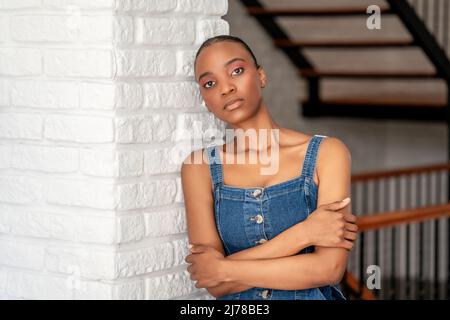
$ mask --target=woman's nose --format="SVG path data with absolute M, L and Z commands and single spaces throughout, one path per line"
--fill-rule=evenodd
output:
M 229 94 L 231 92 L 235 91 L 235 87 L 234 84 L 230 83 L 227 83 L 223 85 L 221 89 L 222 90 L 222 94 L 225 95 Z

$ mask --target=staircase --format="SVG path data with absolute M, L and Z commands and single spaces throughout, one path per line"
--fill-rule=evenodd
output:
M 245 6 L 249 15 L 253 16 L 273 39 L 273 44 L 284 52 L 308 84 L 308 97 L 300 102 L 301 114 L 306 117 L 316 117 L 327 116 L 450 122 L 450 62 L 445 52 L 407 1 L 403 0 L 248 0 L 240 0 Z M 370 15 L 366 12 L 369 5 L 377 5 L 381 12 L 381 30 L 369 30 L 365 24 Z M 443 7 L 448 9 L 448 1 L 444 0 Z M 448 15 L 443 17 L 445 21 L 449 19 Z

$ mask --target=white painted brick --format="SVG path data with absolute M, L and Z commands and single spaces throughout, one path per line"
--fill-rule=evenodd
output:
M 9 233 L 11 229 L 9 215 L 8 211 L 0 207 L 0 233 Z
M 193 82 L 169 82 L 167 83 L 148 83 L 144 84 L 144 93 L 145 99 L 144 108 L 189 108 L 198 107 L 202 102 L 202 98 L 198 86 Z
M 181 272 L 169 274 L 157 277 L 154 277 L 145 279 L 145 298 L 151 300 L 162 300 L 194 293 L 198 291 L 205 290 L 203 289 L 199 289 L 195 287 L 195 282 L 190 279 L 190 274 L 186 271 Z
M 114 7 L 115 0 L 98 0 L 94 1 L 90 0 L 43 0 L 43 7 L 51 9 L 62 9 L 66 10 L 69 7 L 77 7 L 81 9 L 113 9 Z
M 92 109 L 109 110 L 113 110 L 115 103 L 115 95 L 116 85 L 112 83 L 92 83 L 82 83 L 80 86 L 80 104 L 82 109 Z
M 11 17 L 11 38 L 16 41 L 36 42 L 47 41 L 51 42 L 58 41 L 75 41 L 77 35 L 70 29 L 70 16 L 46 15 L 19 15 Z
M 143 159 L 144 157 L 143 152 L 137 151 L 119 151 L 117 153 L 118 173 L 118 177 L 130 177 L 141 176 L 143 172 Z
M 74 290 L 74 299 L 79 300 L 109 300 L 114 299 L 114 285 L 109 283 L 104 283 L 96 281 L 80 281 L 78 285 L 80 287 Z
M 20 176 L 16 176 L 12 177 L 8 176 L 9 177 L 0 177 L 0 202 L 16 203 L 21 204 L 35 204 L 41 201 L 42 197 L 43 182 L 38 179 Z
M 55 276 L 47 274 L 31 273 L 27 273 L 19 271 L 8 271 L 7 288 L 7 293 L 12 296 L 18 299 L 32 299 L 45 300 L 50 299 L 61 300 L 72 299 L 72 293 L 68 284 L 67 277 Z
M 180 164 L 176 163 L 177 157 L 176 150 L 173 148 L 165 148 L 163 149 L 152 149 L 144 152 L 144 170 L 145 174 L 159 174 L 166 173 L 179 172 L 181 167 L 182 160 L 186 158 L 180 158 Z
M 31 243 L 20 243 L 16 241 L 5 240 L 1 239 L 0 241 L 1 263 L 3 265 L 11 267 L 17 267 L 38 270 L 42 269 L 44 265 L 44 259 L 45 247 L 41 245 L 35 245 Z
M 0 269 L 0 292 L 4 292 L 6 291 L 7 279 L 7 271 L 4 269 Z
M 9 106 L 10 100 L 10 84 L 8 80 L 4 79 L 0 79 L 0 106 Z
M 144 281 L 135 281 L 131 282 L 123 283 L 115 285 L 114 291 L 113 294 L 113 299 L 116 300 L 143 300 L 145 296 L 144 291 Z
M 19 107 L 53 108 L 56 109 L 74 109 L 79 107 L 79 93 L 78 84 L 74 82 L 45 82 L 25 80 L 26 81 L 17 81 L 13 83 L 11 95 L 12 105 Z
M 87 143 L 105 143 L 114 141 L 114 130 L 113 119 L 104 117 L 76 116 L 55 115 L 46 117 L 45 122 L 45 130 L 44 134 L 45 138 L 57 141 L 69 141 Z
M 80 168 L 81 172 L 92 176 L 115 177 L 117 176 L 117 171 L 118 171 L 116 158 L 115 151 L 111 150 L 89 149 L 85 148 L 80 150 Z
M 14 168 L 21 169 L 35 170 L 47 172 L 75 172 L 78 168 L 78 150 L 73 148 L 36 146 L 24 145 L 17 145 L 12 147 L 12 164 Z
M 154 181 L 142 183 L 126 184 L 120 184 L 117 186 L 118 206 L 118 210 L 123 210 L 143 208 L 154 206 L 168 205 L 174 202 L 177 190 L 176 187 L 176 182 L 173 180 L 160 180 L 158 181 Z
M 11 167 L 11 153 L 12 147 L 9 145 L 0 145 L 0 169 L 7 168 Z
M 228 0 L 182 0 L 184 1 L 179 1 L 179 3 L 176 11 L 179 11 L 185 13 L 198 13 L 210 15 L 217 15 L 222 16 L 226 14 L 228 9 Z
M 143 238 L 145 234 L 145 228 L 144 217 L 140 214 L 136 215 L 129 215 L 123 216 L 118 218 L 118 243 L 121 243 L 139 240 Z
M 143 153 L 139 151 L 120 151 L 108 150 L 86 149 L 82 149 L 80 153 L 81 171 L 86 174 L 94 176 L 115 177 L 130 177 L 143 175 Z
M 19 0 L 21 1 L 15 0 L 3 0 L 0 4 L 0 8 L 7 9 L 15 9 L 32 8 L 36 8 L 40 7 L 41 3 L 41 0 Z
M 106 16 L 94 15 L 96 16 L 84 17 L 80 17 L 80 41 L 85 42 L 93 42 L 97 43 L 102 42 L 112 42 L 114 38 L 114 16 Z
M 48 49 L 44 55 L 44 63 L 45 73 L 50 76 L 65 77 L 80 77 L 103 78 L 111 78 L 113 74 L 113 67 L 112 52 L 108 50 L 78 50 Z
M 108 244 L 112 244 L 115 239 L 115 219 L 109 218 L 82 216 L 73 216 L 65 214 L 59 214 L 40 212 L 34 212 L 26 210 L 3 210 L 6 215 L 9 211 L 9 218 L 7 224 L 10 233 L 16 235 L 50 239 L 67 240 L 71 241 Z
M 0 42 L 5 42 L 10 40 L 10 31 L 9 22 L 10 24 L 9 17 L 5 15 L 4 16 L 0 16 Z
M 229 35 L 229 26 L 228 22 L 222 19 L 204 19 L 197 22 L 196 30 L 197 32 L 196 43 L 199 44 L 203 43 L 207 39 L 219 35 Z
M 175 60 L 175 54 L 173 51 L 165 50 L 146 50 L 138 49 L 140 50 L 133 49 L 135 50 L 117 50 L 117 76 L 126 77 L 136 77 L 159 76 L 170 76 L 175 74 L 176 66 L 174 62 Z
M 0 137 L 4 138 L 21 139 L 27 139 L 40 140 L 42 136 L 42 120 L 40 116 L 36 115 L 19 114 L 9 113 L 2 113 L 0 116 Z
M 15 76 L 35 76 L 41 74 L 42 72 L 41 52 L 39 49 L 23 48 L 0 48 L 0 75 Z
M 177 60 L 177 67 L 176 74 L 181 76 L 190 77 L 194 77 L 194 63 L 196 51 L 192 50 L 180 50 L 176 52 Z
M 116 85 L 115 100 L 115 106 L 120 109 L 137 109 L 142 107 L 144 103 L 144 92 L 141 83 L 120 83 Z
M 199 113 L 181 113 L 177 115 L 176 128 L 173 137 L 175 141 L 188 140 L 202 140 L 206 141 L 210 139 L 211 135 L 217 138 L 221 138 L 223 135 L 222 129 L 226 124 L 218 119 L 211 113 L 203 112 Z
M 181 265 L 184 260 L 184 254 L 187 253 L 187 249 L 185 241 L 172 241 L 174 242 L 158 244 L 144 248 L 123 252 L 119 252 L 117 255 L 117 264 L 119 277 L 127 277 L 162 270 Z
M 189 45 L 194 43 L 195 39 L 195 23 L 193 19 L 149 18 L 140 18 L 136 20 L 137 28 L 137 37 L 136 41 L 139 43 L 159 45 L 159 44 L 170 45 L 174 44 L 179 45 Z
M 115 256 L 112 248 L 108 251 L 101 251 L 91 248 L 50 247 L 46 249 L 45 258 L 45 267 L 47 271 L 69 274 L 74 274 L 74 270 L 79 271 L 79 275 L 92 280 L 95 279 L 113 279 L 116 277 L 114 265 L 114 260 Z
M 81 86 L 80 100 L 81 108 L 86 109 L 91 109 L 112 110 L 116 108 L 131 109 L 136 109 L 142 107 L 144 98 L 141 84 L 129 83 L 83 83 Z
M 134 26 L 134 22 L 132 17 L 115 17 L 114 21 L 113 22 L 113 29 L 114 33 L 113 38 L 113 42 L 116 43 L 124 44 L 128 43 L 130 44 L 134 42 L 135 32 Z
M 186 225 L 185 208 L 176 208 L 165 211 L 160 211 L 147 213 L 144 215 L 145 219 L 145 223 L 146 237 L 157 237 L 170 235 L 182 233 L 186 233 Z
M 175 129 L 176 125 L 174 115 L 164 114 L 154 114 L 146 116 L 133 116 L 116 118 L 116 141 L 120 143 L 140 143 L 157 142 L 172 141 L 172 133 Z
M 104 209 L 115 209 L 116 206 L 114 192 L 114 186 L 112 183 L 98 182 L 92 179 L 83 181 L 64 179 L 52 179 L 46 184 L 45 196 L 48 203 L 72 206 L 77 206 Z
M 177 0 L 167 0 L 163 1 L 155 0 L 125 0 L 121 1 L 117 1 L 116 6 L 117 10 L 124 11 L 136 11 L 148 13 L 158 13 L 167 12 L 171 11 L 175 9 L 177 5 Z

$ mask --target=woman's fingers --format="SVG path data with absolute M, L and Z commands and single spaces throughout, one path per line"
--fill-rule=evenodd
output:
M 358 226 L 356 224 L 352 223 L 345 223 L 345 228 L 347 231 L 356 232 L 358 231 Z
M 352 223 L 356 223 L 357 219 L 357 217 L 353 214 L 349 212 L 345 212 L 347 213 L 344 213 L 344 219 L 348 222 Z
M 353 241 L 344 240 L 343 242 L 342 240 L 341 247 L 346 249 L 348 250 L 351 250 L 352 249 L 354 244 Z
M 345 208 L 351 201 L 350 198 L 347 198 L 341 201 L 338 201 L 325 205 L 325 209 L 333 211 L 337 211 L 343 209 L 341 208 Z
M 357 236 L 356 232 L 345 231 L 344 234 L 344 238 L 348 240 L 352 241 L 356 240 Z

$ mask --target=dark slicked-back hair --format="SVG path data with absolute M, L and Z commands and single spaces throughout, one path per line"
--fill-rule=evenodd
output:
M 203 49 L 215 43 L 226 41 L 239 43 L 249 52 L 252 57 L 254 61 L 254 63 L 257 69 L 261 68 L 260 67 L 255 56 L 249 46 L 240 38 L 235 36 L 227 35 L 220 35 L 206 39 L 199 48 L 196 54 L 194 62 L 194 66 L 195 66 L 197 59 L 198 56 Z

